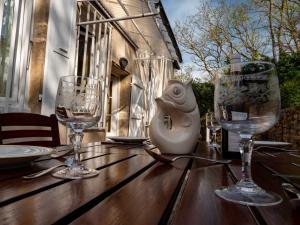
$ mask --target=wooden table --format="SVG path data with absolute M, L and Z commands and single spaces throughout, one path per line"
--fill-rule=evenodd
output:
M 215 188 L 235 182 L 240 176 L 240 165 L 236 162 L 228 166 L 201 161 L 182 159 L 171 165 L 163 164 L 155 161 L 142 149 L 150 146 L 119 145 L 107 144 L 103 145 L 86 147 L 81 155 L 84 163 L 90 167 L 98 169 L 100 173 L 98 177 L 81 180 L 61 180 L 48 175 L 32 180 L 25 180 L 20 177 L 60 163 L 61 160 L 45 158 L 38 161 L 31 167 L 12 170 L 0 170 L 0 225 L 13 224 L 31 225 L 56 224 L 139 225 L 161 225 L 165 224 L 184 225 L 205 225 L 216 224 L 225 225 L 260 224 L 277 225 L 300 224 L 300 210 L 292 207 L 291 201 L 281 187 L 281 183 L 288 180 L 270 175 L 275 172 L 300 174 L 300 168 L 293 165 L 289 162 L 300 162 L 300 158 L 283 153 L 275 153 L 271 156 L 263 153 L 254 154 L 253 173 L 254 180 L 265 189 L 278 193 L 283 197 L 283 201 L 280 205 L 269 207 L 248 207 L 225 201 L 217 197 L 214 193 Z M 198 147 L 200 154 L 207 155 L 211 154 L 202 142 Z M 289 180 L 300 187 L 300 179 Z

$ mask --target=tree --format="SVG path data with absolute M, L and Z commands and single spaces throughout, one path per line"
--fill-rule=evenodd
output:
M 231 2 L 224 0 L 217 0 L 213 1 L 208 1 L 200 5 L 195 15 L 192 15 L 184 21 L 177 22 L 175 28 L 177 39 L 184 52 L 192 56 L 193 63 L 198 66 L 199 70 L 203 71 L 209 75 L 209 80 L 213 81 L 216 70 L 224 65 L 229 63 L 230 57 L 233 53 L 238 53 L 247 61 L 257 60 L 272 61 L 276 64 L 279 76 L 282 99 L 282 106 L 287 107 L 300 104 L 299 82 L 300 26 L 300 1 L 290 0 L 252 0 L 239 2 L 237 1 Z M 208 88 L 200 85 L 199 88 Z
M 299 35 L 300 31 L 299 27 L 300 21 L 300 1 L 282 0 L 254 0 L 254 5 L 257 11 L 265 17 L 267 18 L 267 30 L 269 34 L 271 42 L 272 50 L 272 57 L 276 63 L 280 60 L 280 57 L 286 53 L 295 53 L 300 51 L 300 39 Z
M 193 83 L 192 81 L 192 86 L 197 102 L 199 108 L 200 114 L 201 117 L 205 116 L 206 112 L 210 111 L 214 111 L 214 86 L 213 84 L 208 82 L 204 83 L 200 83 L 196 81 L 194 81 Z
M 281 55 L 287 53 L 294 53 L 299 52 L 300 42 L 299 28 L 300 26 L 300 5 L 299 1 L 276 0 L 255 0 L 232 3 L 222 0 L 206 2 L 199 6 L 196 14 L 189 17 L 184 21 L 176 23 L 175 28 L 177 39 L 184 52 L 191 55 L 194 63 L 199 67 L 199 69 L 208 73 L 212 80 L 214 77 L 214 71 L 229 62 L 230 54 L 239 52 L 246 61 L 255 60 L 271 60 L 277 64 Z
M 281 92 L 281 103 L 283 108 L 287 108 L 293 106 L 300 106 L 300 51 L 299 53 L 289 54 L 283 54 L 280 59 L 280 60 L 277 65 L 277 69 L 279 80 Z
M 178 41 L 184 52 L 191 55 L 194 63 L 199 66 L 199 69 L 208 73 L 212 80 L 214 76 L 214 71 L 224 65 L 224 63 L 229 61 L 230 55 L 235 52 L 240 53 L 246 60 L 254 59 L 258 59 L 262 57 L 267 57 L 268 50 L 267 45 L 267 40 L 263 31 L 264 27 L 261 26 L 263 19 L 260 15 L 253 17 L 251 14 L 252 5 L 241 3 L 233 5 L 230 5 L 223 1 L 222 1 L 215 5 L 212 3 L 205 3 L 200 7 L 195 15 L 188 17 L 184 22 L 176 22 L 175 31 Z
M 183 81 L 190 80 L 188 79 L 193 79 L 194 66 L 192 65 L 188 65 L 181 67 L 181 70 L 177 70 L 175 76 L 176 79 Z

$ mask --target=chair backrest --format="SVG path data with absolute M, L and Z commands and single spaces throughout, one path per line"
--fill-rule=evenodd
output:
M 0 144 L 7 144 L 28 145 L 50 147 L 54 147 L 60 145 L 59 131 L 58 127 L 58 123 L 57 119 L 55 115 L 47 116 L 37 114 L 25 113 L 4 113 L 0 115 Z

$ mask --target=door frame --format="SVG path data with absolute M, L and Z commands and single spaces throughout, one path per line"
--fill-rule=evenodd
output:
M 120 105 L 120 77 L 116 76 L 112 74 L 110 80 L 111 83 L 112 81 L 112 84 L 110 88 L 112 88 L 111 92 L 111 96 L 108 96 L 109 99 L 110 97 L 111 104 L 110 115 L 107 115 L 106 113 L 106 117 L 110 117 L 110 131 L 108 132 L 107 133 L 108 136 L 118 136 L 119 134 L 119 112 L 118 112 Z M 115 111 L 115 116 L 113 116 L 113 111 Z

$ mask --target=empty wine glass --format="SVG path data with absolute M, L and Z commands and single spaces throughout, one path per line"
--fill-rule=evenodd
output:
M 275 205 L 282 201 L 281 197 L 274 193 L 268 192 L 264 190 L 254 183 L 251 176 L 251 158 L 253 147 L 252 135 L 264 132 L 271 128 L 278 120 L 280 112 L 280 94 L 277 75 L 273 64 L 266 62 L 247 62 L 245 63 L 231 64 L 220 69 L 217 74 L 215 88 L 214 105 L 216 118 L 224 129 L 239 134 L 240 138 L 240 150 L 242 158 L 242 179 L 236 184 L 232 186 L 217 189 L 215 192 L 218 196 L 229 201 L 247 205 L 262 206 Z M 233 72 L 232 68 L 238 68 L 240 69 Z
M 70 166 L 53 174 L 53 176 L 60 178 L 76 179 L 92 177 L 98 175 L 98 171 L 97 170 L 86 168 L 81 162 L 79 152 L 83 136 L 83 130 L 94 125 L 99 121 L 101 114 L 101 84 L 100 80 L 87 77 L 73 76 L 64 76 L 60 78 L 56 99 L 56 115 L 59 121 L 64 125 L 72 129 L 73 134 L 70 138 L 74 148 L 74 158 Z
M 216 133 L 220 128 L 221 130 L 221 125 L 219 123 L 216 119 L 214 113 L 215 112 L 209 112 L 207 113 L 206 114 L 206 126 L 210 131 L 212 133 L 212 137 L 210 138 L 210 142 L 208 146 L 212 149 L 218 148 L 219 146 L 216 142 Z

